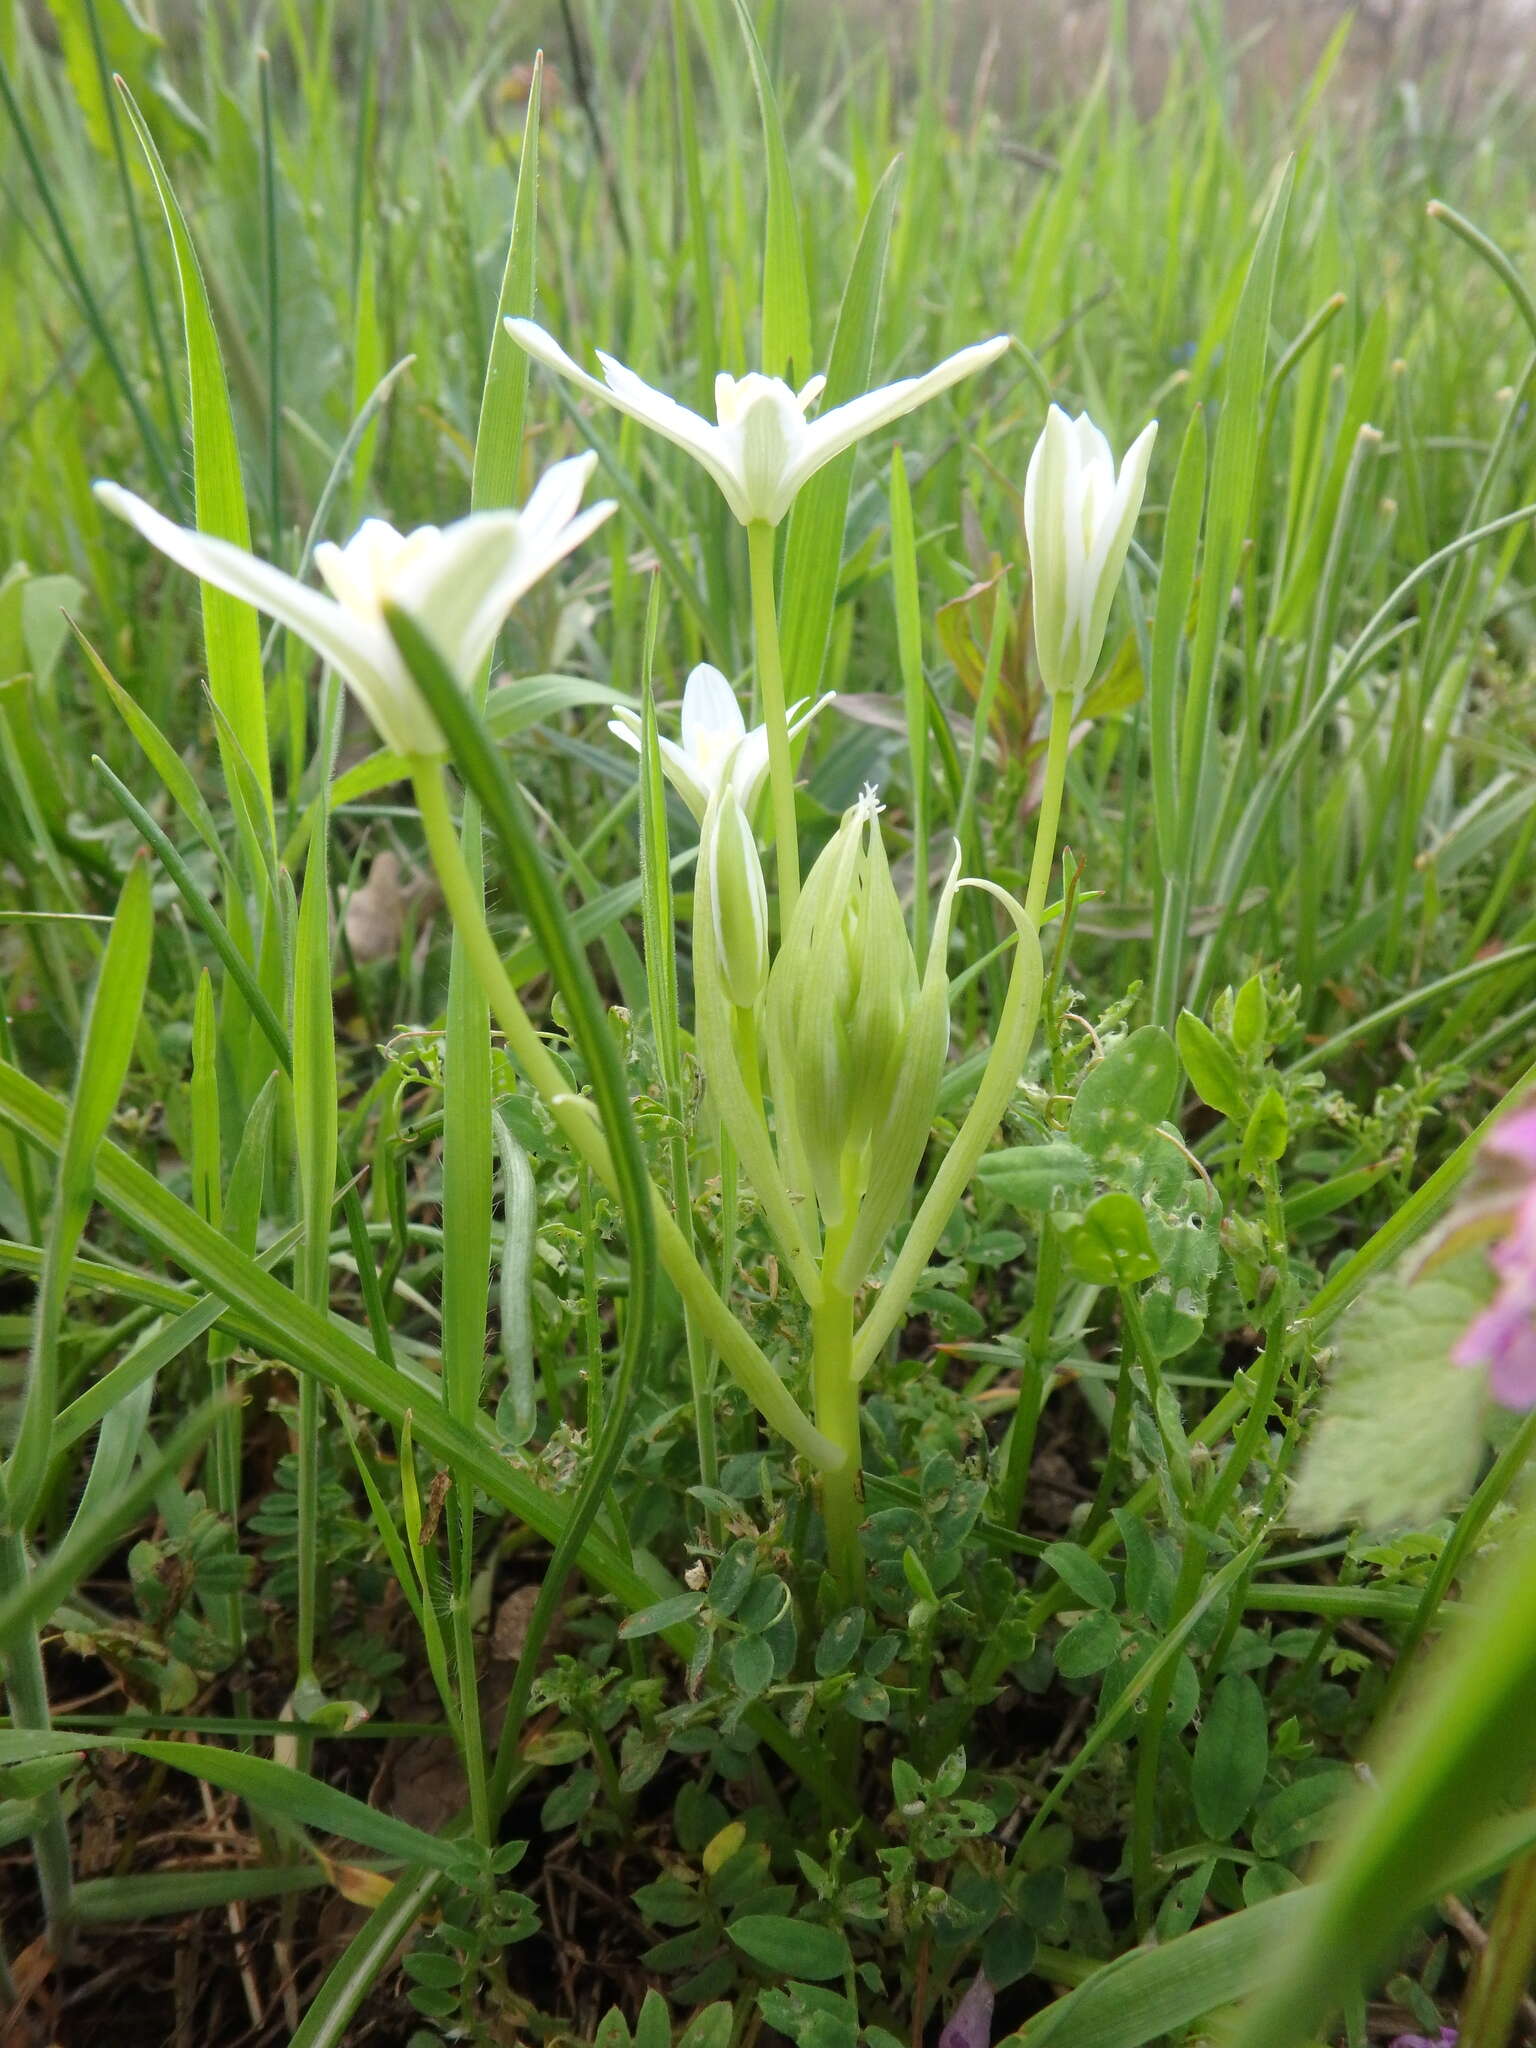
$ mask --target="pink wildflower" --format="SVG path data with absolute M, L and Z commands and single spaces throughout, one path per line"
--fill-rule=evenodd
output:
M 1526 1169 L 1532 1178 L 1512 1210 L 1509 1230 L 1489 1255 L 1501 1284 L 1492 1305 L 1472 1322 L 1451 1356 L 1457 1365 L 1488 1368 L 1490 1391 L 1499 1405 L 1520 1411 L 1536 1407 L 1536 1108 L 1535 1104 L 1504 1120 L 1488 1138 L 1486 1149 Z

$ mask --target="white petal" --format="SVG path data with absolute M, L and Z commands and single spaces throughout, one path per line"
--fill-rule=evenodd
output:
M 687 753 L 668 737 L 658 735 L 663 771 L 696 819 L 701 825 L 715 786 L 699 772 L 697 765 Z
M 788 707 L 788 736 L 793 739 L 814 720 L 822 710 L 836 701 L 836 693 L 828 691 L 807 707 L 807 700 L 801 698 Z
M 768 776 L 770 760 L 766 726 L 758 726 L 749 731 L 736 747 L 731 760 L 730 781 L 738 803 L 749 821 L 754 816 L 759 798 Z
M 508 332 L 534 358 L 622 412 L 650 426 L 693 456 L 712 476 L 738 518 L 746 518 L 740 507 L 739 478 L 723 455 L 718 427 L 655 389 L 621 364 L 598 352 L 607 382 L 591 376 L 550 336 L 530 320 L 510 318 L 505 322 Z
M 1087 627 L 1093 662 L 1097 663 L 1114 595 L 1122 574 L 1132 532 L 1141 507 L 1157 426 L 1155 420 L 1142 432 L 1127 453 L 1118 483 L 1112 517 L 1096 552 L 1091 612 Z
M 1086 413 L 1081 413 L 1071 424 L 1080 460 L 1085 468 L 1094 467 L 1106 468 L 1113 479 L 1115 465 L 1111 446 L 1107 438 Z
M 1049 691 L 1070 687 L 1072 678 L 1062 672 L 1062 645 L 1068 630 L 1069 575 L 1067 561 L 1070 543 L 1065 517 L 1068 477 L 1074 466 L 1075 444 L 1068 417 L 1055 405 L 1048 409 L 1047 418 L 1028 465 L 1025 489 L 1025 522 L 1032 581 L 1031 594 L 1037 655 L 1042 677 Z
M 474 513 L 443 530 L 431 547 L 412 556 L 388 583 L 385 594 L 412 616 L 467 685 L 472 630 L 487 597 L 513 564 L 525 555 L 521 515 L 513 511 Z
M 625 707 L 615 707 L 615 717 L 608 722 L 608 731 L 634 749 L 637 754 L 642 753 L 643 739 L 641 722 L 637 714 Z
M 591 387 L 620 410 L 650 426 L 694 457 L 710 473 L 729 500 L 738 487 L 738 477 L 726 457 L 719 427 L 645 382 L 638 375 L 601 351 L 596 351 L 607 382 Z
M 691 671 L 685 684 L 681 715 L 682 746 L 687 755 L 697 762 L 720 747 L 740 739 L 746 729 L 740 706 L 726 677 L 710 664 L 700 663 Z
M 1009 348 L 1012 337 L 1003 334 L 959 351 L 920 376 L 904 379 L 833 408 L 808 425 L 800 457 L 787 481 L 791 497 L 816 470 L 828 463 L 863 436 L 899 418 L 964 377 L 993 362 Z
M 574 518 L 598 461 L 596 453 L 589 451 L 581 455 L 558 461 L 544 471 L 522 510 L 522 517 L 529 534 L 560 530 Z
M 658 735 L 663 773 L 701 825 L 712 793 L 712 784 L 700 775 L 694 763 L 682 749 L 665 736 Z M 626 707 L 616 707 L 616 717 L 609 722 L 608 730 L 640 754 L 644 748 L 642 726 L 638 715 Z
M 733 507 L 745 522 L 760 520 L 776 526 L 790 510 L 798 485 L 790 481 L 803 461 L 810 431 L 792 392 L 781 380 L 755 376 L 743 380 L 738 390 L 738 418 L 722 435 L 727 456 L 738 473 L 741 508 Z M 741 390 L 750 387 L 746 404 L 740 404 Z
M 353 622 L 334 601 L 230 543 L 179 526 L 132 493 L 113 483 L 97 482 L 94 495 L 110 510 L 136 528 L 155 548 L 195 576 L 255 606 L 292 628 L 340 667 L 356 649 Z
M 560 528 L 523 541 L 495 583 L 486 591 L 480 607 L 467 630 L 465 646 L 470 668 L 476 668 L 489 654 L 494 639 L 512 609 L 530 589 L 605 522 L 617 510 L 616 500 L 600 501 Z
M 1073 457 L 1065 472 L 1060 513 L 1063 537 L 1064 603 L 1060 657 L 1063 672 L 1074 678 L 1074 687 L 1081 687 L 1082 679 L 1076 675 L 1083 657 L 1083 635 L 1093 593 L 1087 581 L 1088 544 L 1084 533 L 1084 509 L 1086 486 L 1079 441 L 1073 440 Z
M 134 526 L 158 550 L 197 577 L 253 605 L 293 630 L 328 661 L 351 687 L 387 746 L 400 753 L 434 754 L 444 751 L 442 736 L 400 660 L 384 627 L 348 610 L 281 571 L 225 541 L 179 527 L 135 495 L 110 482 L 94 486 L 101 503 Z
M 330 592 L 348 609 L 363 612 L 376 611 L 380 582 L 400 556 L 406 538 L 386 520 L 371 518 L 365 520 L 344 547 L 328 542 L 319 543 L 314 552 L 315 564 Z

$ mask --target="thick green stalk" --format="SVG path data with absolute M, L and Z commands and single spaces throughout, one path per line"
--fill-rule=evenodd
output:
M 1053 696 L 1043 787 L 1025 907 L 1027 915 L 1038 929 L 1044 910 L 1048 884 L 1054 860 L 1074 710 L 1074 698 L 1068 691 Z
M 1536 1855 L 1527 1855 L 1506 1872 L 1489 1930 L 1487 1945 L 1477 1960 L 1468 1994 L 1461 2012 L 1460 2039 L 1465 2048 L 1504 2048 L 1514 2031 L 1522 2001 L 1536 1971 Z
M 859 1385 L 853 1369 L 853 1300 L 836 1286 L 835 1277 L 857 1212 L 852 1204 L 847 1222 L 828 1233 L 823 1263 L 822 1295 L 812 1314 L 814 1395 L 817 1426 L 843 1455 L 841 1465 L 820 1475 L 821 1499 L 826 1532 L 828 1561 L 846 1605 L 855 1605 L 863 1598 L 863 1559 L 857 1531 L 863 1514 L 859 1398 Z
M 747 525 L 757 675 L 769 749 L 771 798 L 781 933 L 788 930 L 799 895 L 799 869 L 793 771 L 774 585 L 774 529 L 761 520 Z
M 442 1370 L 445 1405 L 466 1430 L 475 1428 L 483 1390 L 492 1203 L 488 1132 L 493 1114 L 488 1007 L 473 966 L 457 933 L 451 949 L 444 1073 L 443 1223 L 453 1245 L 444 1262 L 442 1289 Z M 475 1489 L 471 1484 L 456 1483 L 447 1522 L 452 1590 L 449 1611 L 464 1760 L 474 1837 L 486 1847 L 492 1846 L 494 1821 L 488 1800 L 488 1769 L 480 1715 L 472 1609 L 475 1556 Z M 466 797 L 461 822 L 461 845 L 468 882 L 478 901 L 484 902 L 484 870 L 480 806 L 473 797 Z

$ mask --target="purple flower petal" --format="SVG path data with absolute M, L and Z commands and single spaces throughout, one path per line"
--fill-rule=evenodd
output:
M 995 1996 L 993 1988 L 984 1972 L 979 1972 L 962 1998 L 940 2036 L 938 2048 L 991 2048 L 991 2027 Z
M 1459 1366 L 1476 1367 L 1493 1365 L 1506 1351 L 1518 1344 L 1526 1317 L 1522 1304 L 1508 1299 L 1509 1290 L 1504 1290 L 1495 1301 L 1472 1322 L 1452 1352 L 1452 1361 Z
M 1536 1171 L 1536 1102 L 1501 1121 L 1485 1140 L 1487 1149 Z
M 1522 1327 L 1490 1362 L 1490 1389 L 1495 1400 L 1503 1407 L 1521 1412 L 1536 1408 L 1536 1322 L 1526 1318 Z

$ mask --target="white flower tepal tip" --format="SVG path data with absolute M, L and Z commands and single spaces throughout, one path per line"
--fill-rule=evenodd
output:
M 768 733 L 764 724 L 748 729 L 731 685 L 717 668 L 702 662 L 690 672 L 685 685 L 681 714 L 681 744 L 659 735 L 663 771 L 701 825 L 714 792 L 729 784 L 745 818 L 750 822 L 769 771 Z M 801 699 L 789 707 L 789 735 L 792 741 L 833 700 L 835 693 L 827 693 L 810 705 Z M 633 711 L 621 707 L 608 730 L 639 752 L 642 741 L 641 721 Z
M 535 322 L 509 317 L 507 330 L 532 357 L 623 413 L 650 426 L 694 457 L 712 476 L 738 520 L 778 525 L 809 478 L 864 436 L 883 427 L 1006 352 L 1012 338 L 1003 334 L 959 351 L 922 375 L 903 379 L 839 405 L 811 421 L 806 414 L 824 389 L 825 377 L 814 377 L 797 393 L 780 379 L 754 372 L 738 379 L 722 373 L 715 380 L 716 421 L 712 422 L 649 385 L 628 368 L 598 351 L 604 379 L 593 377 Z
M 496 635 L 519 599 L 616 509 L 611 501 L 580 511 L 580 500 L 597 458 L 589 454 L 556 464 L 544 474 L 522 511 L 482 511 L 442 528 L 425 526 L 403 535 L 386 521 L 370 518 L 344 546 L 324 542 L 315 549 L 315 564 L 330 593 L 329 597 L 229 542 L 178 526 L 134 494 L 108 481 L 94 486 L 99 500 L 167 557 L 193 574 L 279 620 L 311 645 L 345 679 L 387 746 L 405 756 L 441 755 L 447 748 L 395 645 L 383 612 L 387 602 L 410 614 L 468 689 L 489 657 Z
M 1131 445 L 1117 474 L 1110 443 L 1085 413 L 1073 419 L 1053 404 L 1028 466 L 1024 498 L 1024 516 L 1033 580 L 1034 631 L 1040 671 L 1048 691 L 1079 694 L 1091 681 L 1101 653 L 1109 612 L 1142 502 L 1158 422 L 1152 421 Z

